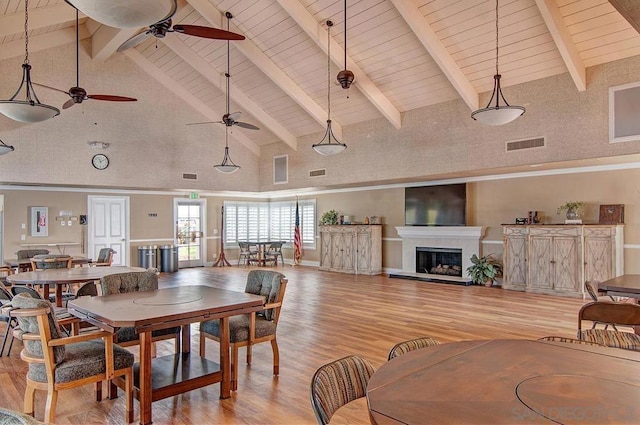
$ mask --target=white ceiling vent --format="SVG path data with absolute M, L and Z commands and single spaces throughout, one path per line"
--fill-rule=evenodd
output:
M 537 148 L 545 147 L 545 137 L 538 137 L 540 138 L 535 138 L 516 141 L 506 142 L 506 152 L 509 152 L 519 150 Z
M 310 170 L 309 173 L 309 177 L 312 178 L 317 177 L 321 177 L 326 175 L 326 169 L 317 169 L 315 170 Z
M 183 173 L 182 175 L 182 179 L 185 180 L 198 180 L 198 177 L 196 173 Z

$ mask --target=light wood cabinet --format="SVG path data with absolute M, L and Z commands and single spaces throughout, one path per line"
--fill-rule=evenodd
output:
M 379 225 L 339 225 L 337 226 L 319 226 L 320 242 L 320 270 L 333 271 L 346 273 L 374 275 L 382 272 L 381 234 L 383 228 Z
M 504 226 L 503 231 L 504 250 L 503 259 L 504 271 L 503 288 L 540 293 L 573 296 L 582 296 L 584 292 L 584 282 L 591 279 L 606 280 L 623 274 L 623 225 L 541 225 L 523 226 Z

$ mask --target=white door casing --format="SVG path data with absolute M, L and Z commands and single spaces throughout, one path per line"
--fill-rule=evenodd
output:
M 207 257 L 206 242 L 206 199 L 196 199 L 174 198 L 175 243 L 178 248 L 179 259 L 178 264 L 178 268 L 199 267 L 204 266 Z
M 100 249 L 107 247 L 114 249 L 115 253 L 113 259 L 112 265 L 117 266 L 129 266 L 130 260 L 130 242 L 129 197 L 109 196 L 94 196 L 88 195 L 88 215 L 87 219 L 88 233 L 88 249 L 87 254 L 90 258 L 97 259 Z

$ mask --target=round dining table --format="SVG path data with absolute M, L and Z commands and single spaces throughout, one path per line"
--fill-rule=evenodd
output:
M 56 305 L 62 308 L 62 288 L 65 284 L 78 283 L 82 283 L 99 280 L 103 277 L 112 274 L 131 272 L 141 272 L 147 270 L 140 267 L 112 266 L 104 267 L 84 267 L 57 269 L 50 269 L 18 273 L 6 277 L 7 281 L 14 285 L 41 285 L 43 288 L 43 297 L 49 300 L 50 285 L 55 285 Z
M 371 378 L 367 386 L 367 400 L 372 424 L 534 424 L 637 424 L 640 419 L 640 352 L 591 345 L 509 339 L 511 340 L 476 340 L 443 344 L 413 351 L 395 358 L 381 366 Z

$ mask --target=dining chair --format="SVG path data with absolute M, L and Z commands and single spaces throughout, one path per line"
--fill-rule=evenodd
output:
M 277 266 L 278 262 L 278 257 L 280 257 L 283 265 L 285 264 L 283 255 L 282 250 L 283 242 L 272 242 L 264 254 L 265 259 L 273 259 L 275 265 Z
M 601 296 L 607 294 L 604 292 L 599 290 L 599 282 L 595 280 L 587 280 L 585 283 L 585 288 L 591 299 L 595 302 L 601 301 Z M 613 302 L 618 302 L 613 296 L 609 295 L 608 294 L 609 299 Z
M 248 265 L 252 262 L 258 260 L 258 249 L 251 249 L 249 244 L 246 242 L 238 242 L 239 248 L 240 250 L 238 260 L 238 267 L 244 258 L 244 265 Z
M 7 281 L 7 277 L 13 274 L 14 274 L 14 269 L 8 266 L 0 266 L 0 274 L 2 275 L 0 278 L 0 283 L 7 287 L 12 285 Z
M 49 254 L 39 254 L 41 255 L 36 255 L 31 258 L 31 264 L 32 270 L 60 269 L 65 268 L 72 268 L 72 257 L 67 255 Z
M 4 408 L 0 408 L 0 424 L 5 425 L 43 425 L 43 423 L 37 420 L 31 416 L 12 410 Z
M 98 257 L 95 262 L 91 263 L 91 266 L 111 266 L 115 252 L 112 248 L 101 248 L 98 254 Z
M 640 336 L 632 332 L 597 328 L 597 324 L 607 324 L 632 327 L 636 326 L 640 326 L 640 305 L 628 303 L 593 302 L 583 306 L 578 313 L 578 330 L 577 335 L 578 339 L 595 342 L 602 345 L 636 351 L 640 351 Z M 582 330 L 582 323 L 584 320 L 593 322 L 591 329 Z
M 27 362 L 29 368 L 26 377 L 26 385 L 23 412 L 33 416 L 35 394 L 36 390 L 47 390 L 44 418 L 46 423 L 55 423 L 57 397 L 60 390 L 78 387 L 91 383 L 96 383 L 96 400 L 101 401 L 101 382 L 109 379 L 122 381 L 126 394 L 126 423 L 133 423 L 133 369 L 134 357 L 132 353 L 118 346 L 113 344 L 113 335 L 105 331 L 97 331 L 69 337 L 62 337 L 58 323 L 48 301 L 31 297 L 24 293 L 14 297 L 11 303 L 13 308 L 10 314 L 18 319 L 19 327 L 14 333 L 18 332 L 25 344 L 20 357 Z
M 312 378 L 310 393 L 311 402 L 318 424 L 325 425 L 329 423 L 331 418 L 339 408 L 366 395 L 366 389 L 370 378 L 375 373 L 375 369 L 368 360 L 356 355 L 351 355 L 326 364 L 317 369 Z
M 432 346 L 439 345 L 440 342 L 430 337 L 421 337 L 401 342 L 393 346 L 390 351 L 388 355 L 388 360 L 392 359 L 408 352 Z
M 2 345 L 0 349 L 0 358 L 4 352 L 5 346 L 10 335 L 10 331 L 15 327 L 17 323 L 16 319 L 4 314 L 0 310 L 0 321 L 5 322 L 6 326 L 5 332 L 3 336 L 3 340 Z M 0 308 L 10 303 L 13 297 L 11 293 L 6 287 L 5 285 L 0 282 Z M 13 341 L 12 336 L 8 348 L 7 355 L 9 357 Z
M 24 249 L 16 251 L 16 256 L 18 260 L 23 260 L 30 259 L 36 255 L 49 254 L 49 250 L 45 249 Z M 31 264 L 29 263 L 27 264 L 19 265 L 18 270 L 19 272 L 23 272 L 31 270 Z
M 573 344 L 591 345 L 596 346 L 604 346 L 596 342 L 567 337 L 555 336 L 548 336 L 544 337 L 538 338 L 538 341 L 542 341 L 557 342 Z
M 269 341 L 271 344 L 273 356 L 273 375 L 279 375 L 279 351 L 276 336 L 277 326 L 287 283 L 285 276 L 278 272 L 267 270 L 253 270 L 248 273 L 245 293 L 260 295 L 266 297 L 262 311 L 229 317 L 229 336 L 232 353 L 231 362 L 231 389 L 237 391 L 239 347 L 247 347 L 247 365 L 252 363 L 252 346 L 256 344 Z M 200 356 L 205 358 L 206 346 L 206 338 L 220 342 L 220 328 L 218 319 L 200 322 Z

